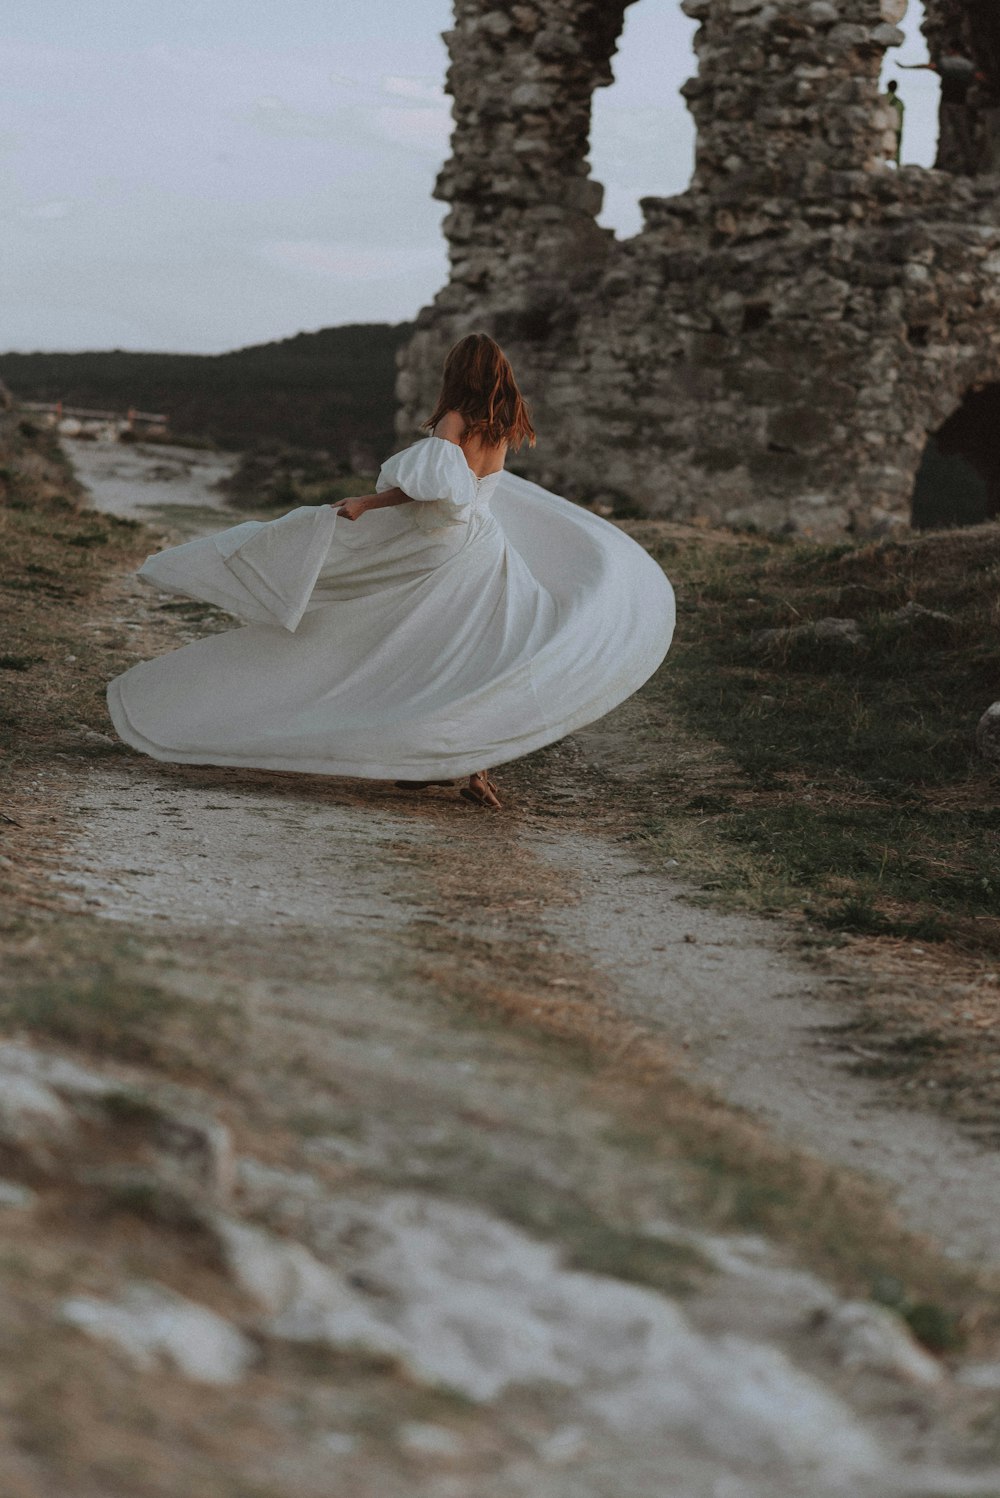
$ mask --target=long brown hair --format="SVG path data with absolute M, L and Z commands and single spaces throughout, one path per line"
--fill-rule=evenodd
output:
M 433 413 L 422 425 L 432 430 L 448 411 L 457 411 L 466 420 L 466 434 L 476 434 L 491 445 L 506 444 L 516 451 L 526 440 L 531 447 L 535 444 L 535 433 L 526 404 L 520 392 L 509 361 L 497 343 L 488 334 L 477 332 L 466 336 L 452 347 L 445 361 L 441 390 Z

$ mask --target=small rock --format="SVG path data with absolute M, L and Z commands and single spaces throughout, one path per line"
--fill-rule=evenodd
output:
M 855 619 L 825 618 L 802 627 L 806 633 L 810 633 L 817 639 L 841 642 L 854 646 L 863 643 L 863 636 L 860 626 Z
M 978 1389 L 992 1391 L 1000 1391 L 1000 1362 L 992 1363 L 971 1364 L 963 1367 L 956 1374 L 957 1381 L 966 1386 Z
M 339 1455 L 350 1455 L 357 1447 L 357 1438 L 348 1432 L 330 1431 L 323 1435 L 320 1442 L 324 1448 L 332 1453 Z
M 896 26 L 888 22 L 882 22 L 869 33 L 870 39 L 877 44 L 884 47 L 892 47 L 901 46 L 906 40 L 905 33 Z
M 47 1143 L 54 1138 L 64 1136 L 72 1126 L 72 1116 L 52 1088 L 40 1080 L 0 1069 L 0 1139 L 23 1146 Z
M 455 1433 L 446 1427 L 424 1422 L 411 1421 L 402 1425 L 397 1432 L 397 1441 L 401 1448 L 410 1455 L 442 1459 L 454 1459 L 462 1454 L 463 1442 Z
M 581 1426 L 566 1426 L 558 1429 L 536 1443 L 536 1451 L 541 1461 L 547 1465 L 555 1466 L 570 1463 L 578 1459 L 584 1454 L 587 1445 L 586 1434 Z
M 1000 764 L 1000 700 L 990 705 L 983 714 L 977 726 L 975 739 L 977 751 L 989 764 Z
M 61 1095 L 70 1098 L 100 1099 L 121 1090 L 121 1083 L 102 1077 L 99 1073 L 59 1056 L 48 1054 L 21 1042 L 0 1043 L 0 1073 L 15 1073 L 23 1077 L 35 1079 Z
M 298 1204 L 319 1199 L 322 1195 L 322 1188 L 316 1177 L 306 1172 L 293 1171 L 267 1165 L 251 1157 L 243 1157 L 237 1163 L 237 1176 L 241 1200 L 252 1214 L 286 1209 L 290 1203 Z
M 910 1382 L 927 1385 L 939 1383 L 944 1376 L 941 1365 L 918 1345 L 900 1318 L 887 1308 L 853 1300 L 819 1312 L 813 1320 L 824 1341 L 842 1366 L 854 1370 L 868 1370 L 904 1378 Z
M 510 102 L 516 108 L 543 110 L 550 107 L 556 102 L 552 90 L 544 85 L 528 81 L 518 85 L 513 90 L 510 96 Z
M 241 1288 L 272 1315 L 265 1329 L 272 1336 L 293 1341 L 326 1342 L 333 1346 L 361 1346 L 372 1352 L 395 1357 L 405 1349 L 401 1337 L 378 1320 L 364 1300 L 339 1273 L 319 1261 L 305 1246 L 219 1215 L 213 1222 L 230 1271 Z
M 911 600 L 890 615 L 892 620 L 902 623 L 914 622 L 918 620 L 933 620 L 945 623 L 953 623 L 953 616 L 943 612 L 930 609 L 913 600 Z
M 0 1180 L 0 1209 L 25 1209 L 33 1206 L 37 1200 L 37 1193 L 29 1188 L 19 1183 L 6 1180 Z
M 807 11 L 808 19 L 815 25 L 828 25 L 835 24 L 840 18 L 837 8 L 827 0 L 813 0 Z
M 188 1170 L 193 1170 L 209 1190 L 220 1200 L 228 1200 L 235 1181 L 235 1161 L 230 1130 L 218 1120 L 192 1112 L 176 1112 L 163 1110 L 154 1129 L 154 1141 L 157 1148 Z
M 758 630 L 751 637 L 751 644 L 755 649 L 768 650 L 774 647 L 790 645 L 805 639 L 829 641 L 857 648 L 865 642 L 860 626 L 856 620 L 831 617 L 795 626 Z
M 117 1303 L 90 1297 L 71 1297 L 60 1306 L 61 1319 L 96 1339 L 113 1343 L 140 1369 L 151 1370 L 164 1362 L 187 1377 L 200 1382 L 221 1385 L 238 1382 L 257 1356 L 253 1343 L 225 1319 L 209 1309 L 155 1284 L 132 1284 Z

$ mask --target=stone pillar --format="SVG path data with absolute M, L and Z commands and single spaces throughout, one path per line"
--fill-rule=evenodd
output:
M 611 62 L 628 0 L 532 0 L 511 4 L 506 0 L 457 0 L 454 29 L 445 35 L 451 59 L 447 83 L 455 101 L 452 155 L 439 177 L 434 194 L 452 205 L 444 226 L 451 254 L 452 280 L 494 305 L 498 295 L 523 311 L 542 310 L 569 278 L 578 277 L 604 258 L 611 234 L 595 226 L 604 190 L 588 176 L 590 105 L 594 89 L 612 82 Z
M 698 128 L 695 185 L 739 205 L 749 198 L 771 195 L 823 196 L 825 171 L 871 170 L 886 158 L 885 124 L 879 104 L 879 72 L 884 51 L 905 39 L 896 24 L 905 14 L 907 0 L 681 0 L 684 13 L 702 22 L 694 40 L 700 71 L 683 89 Z
M 614 248 L 614 233 L 596 225 L 604 188 L 589 177 L 590 108 L 593 91 L 614 81 L 611 65 L 628 0 L 455 0 L 455 28 L 445 35 L 451 61 L 446 83 L 454 99 L 452 154 L 439 175 L 434 195 L 452 205 L 444 223 L 451 265 L 450 282 L 418 319 L 414 341 L 399 355 L 400 434 L 409 436 L 432 402 L 445 352 L 453 339 L 480 327 L 519 353 L 519 371 L 531 395 L 533 354 L 552 344 L 555 328 L 562 343 Z

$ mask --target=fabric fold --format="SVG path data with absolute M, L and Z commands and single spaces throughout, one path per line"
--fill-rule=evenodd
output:
M 216 604 L 248 621 L 244 627 L 214 634 L 132 667 L 109 685 L 108 708 L 121 739 L 158 760 L 385 779 L 446 779 L 522 757 L 601 716 L 636 690 L 659 665 L 670 643 L 675 610 L 670 584 L 655 561 L 623 531 L 585 509 L 503 470 L 476 480 L 458 447 L 430 438 L 384 464 L 379 483 L 436 498 L 376 510 L 336 528 L 333 510 L 304 508 L 265 524 L 253 521 L 151 557 L 141 574 L 156 586 Z M 443 515 L 425 535 L 420 516 Z
M 154 587 L 212 604 L 250 623 L 272 623 L 294 633 L 302 620 L 333 540 L 337 517 L 331 506 L 301 507 L 271 522 L 248 521 L 227 530 L 151 555 L 138 571 L 141 578 Z

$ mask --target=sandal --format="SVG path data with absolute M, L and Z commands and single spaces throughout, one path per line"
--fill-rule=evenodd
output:
M 493 810 L 501 809 L 502 805 L 498 798 L 496 784 L 489 776 L 488 770 L 477 773 L 470 777 L 469 785 L 461 787 L 460 796 L 476 805 L 487 807 Z

